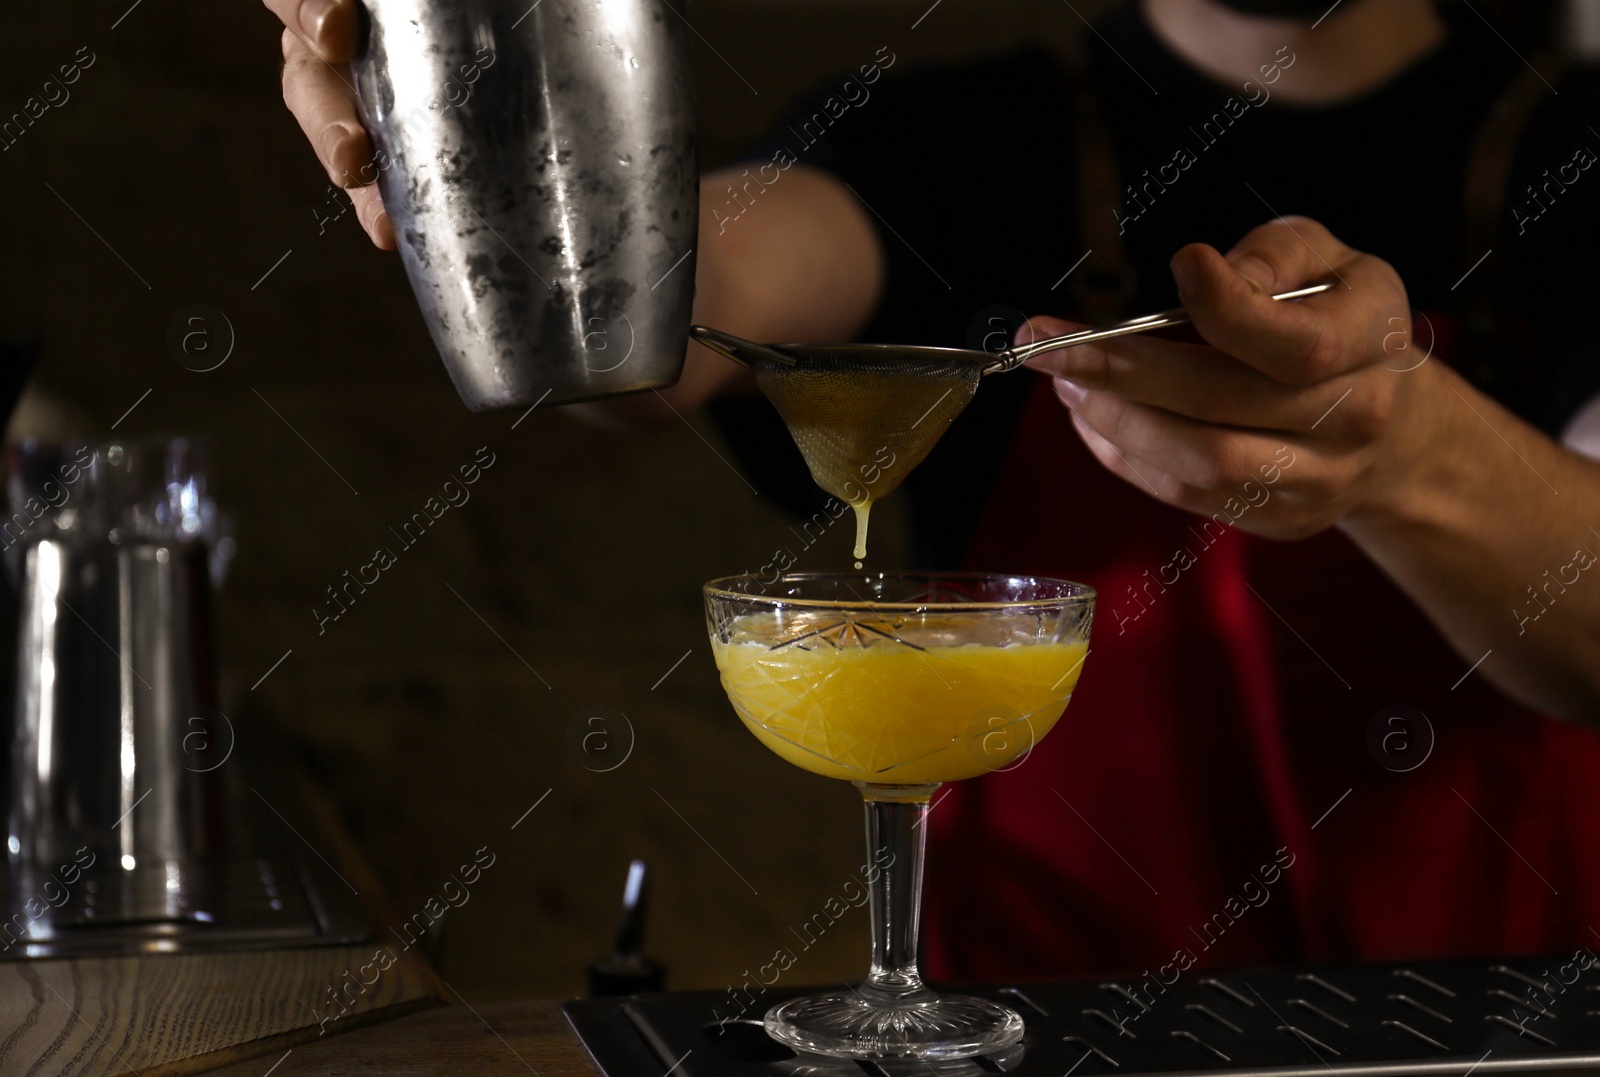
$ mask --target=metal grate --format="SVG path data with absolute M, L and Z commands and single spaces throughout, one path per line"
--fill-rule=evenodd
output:
M 1106 1074 L 1233 1074 L 1266 1077 L 1530 1072 L 1600 1068 L 1600 960 L 1583 953 L 1556 957 L 1354 965 L 1310 969 L 1275 968 L 1214 975 L 1178 974 L 1174 982 L 1077 982 L 967 988 L 968 992 L 1005 1002 L 1022 1014 L 1028 1027 L 1024 1042 L 1002 1054 L 955 1063 L 854 1063 L 794 1053 L 766 1037 L 759 1020 L 769 1006 L 806 991 L 795 989 L 757 993 L 736 1020 L 718 1020 L 729 1012 L 731 992 L 654 995 L 568 1002 L 566 1014 L 606 1077 L 659 1077 L 671 1067 L 683 1077 L 928 1077 L 978 1077 L 985 1072 L 1035 1077 Z
M 186 866 L 176 887 L 163 865 L 126 871 L 104 859 L 69 887 L 70 897 L 44 919 L 31 920 L 15 915 L 9 932 L 21 938 L 0 950 L 0 960 L 338 945 L 360 942 L 372 935 L 352 888 L 328 863 L 306 845 L 294 823 L 247 790 L 246 780 L 235 768 L 221 775 L 227 808 L 216 823 L 223 829 L 220 855 Z M 0 858 L 0 892 L 19 902 L 32 890 L 19 883 L 4 858 Z M 168 915 L 160 919 L 130 917 L 126 912 L 131 895 L 151 898 L 138 907 L 167 907 Z M 295 806 L 285 799 L 282 809 L 311 832 Z M 263 755 L 272 750 L 260 744 L 251 747 Z

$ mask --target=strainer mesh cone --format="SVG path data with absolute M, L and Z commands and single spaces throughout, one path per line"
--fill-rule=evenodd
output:
M 824 491 L 852 504 L 875 501 L 893 491 L 925 457 L 955 418 L 973 400 L 984 365 L 967 358 L 930 359 L 925 349 L 915 356 L 886 347 L 865 357 L 858 348 L 849 352 L 824 346 L 782 345 L 783 350 L 798 361 L 790 366 L 759 358 L 751 362 L 759 388 L 777 408 L 803 456 L 814 480 Z

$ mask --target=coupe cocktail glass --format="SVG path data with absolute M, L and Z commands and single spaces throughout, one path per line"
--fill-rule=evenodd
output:
M 744 724 L 768 747 L 798 767 L 855 783 L 865 797 L 872 950 L 869 977 L 859 988 L 790 1000 L 768 1011 L 764 1025 L 772 1037 L 798 1050 L 849 1058 L 955 1059 L 998 1050 L 1022 1039 L 1024 1022 L 1015 1011 L 987 999 L 935 993 L 923 984 L 917 962 L 925 820 L 938 784 L 1013 767 L 1058 720 L 1078 679 L 1087 651 L 1095 594 L 1088 586 L 1060 580 L 967 573 L 896 575 L 805 573 L 769 578 L 750 575 L 713 580 L 704 589 L 712 647 L 725 690 Z

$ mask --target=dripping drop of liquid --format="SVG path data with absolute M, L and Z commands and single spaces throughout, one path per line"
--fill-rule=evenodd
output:
M 857 503 L 852 503 L 857 522 L 856 541 L 853 552 L 856 560 L 854 567 L 858 569 L 862 568 L 867 553 L 866 544 L 868 530 L 871 501 L 867 499 Z

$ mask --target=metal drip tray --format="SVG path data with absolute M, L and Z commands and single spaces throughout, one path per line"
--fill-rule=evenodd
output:
M 371 932 L 349 886 L 298 835 L 311 832 L 303 820 L 298 830 L 241 779 L 224 780 L 225 797 L 218 854 L 190 862 L 158 861 L 126 867 L 104 856 L 78 873 L 60 869 L 47 873 L 14 864 L 0 864 L 9 919 L 0 922 L 0 959 L 35 958 L 350 944 L 369 938 Z M 287 802 L 275 808 L 291 811 Z
M 1600 1069 L 1600 960 L 1584 950 L 1577 955 L 1249 970 L 1218 975 L 1183 973 L 1165 989 L 1151 977 L 1137 983 L 1092 981 L 964 988 L 965 992 L 1004 1002 L 1023 1014 L 1028 1029 L 1022 1043 L 999 1054 L 954 1062 L 855 1062 L 795 1053 L 767 1037 L 759 1022 L 769 1006 L 807 991 L 794 989 L 747 996 L 730 992 L 652 995 L 568 1002 L 564 1012 L 606 1077 L 658 1077 L 670 1067 L 681 1077 L 864 1077 L 973 1077 L 1003 1073 L 1026 1077 L 1108 1074 L 1232 1074 L 1267 1077 L 1564 1071 Z

